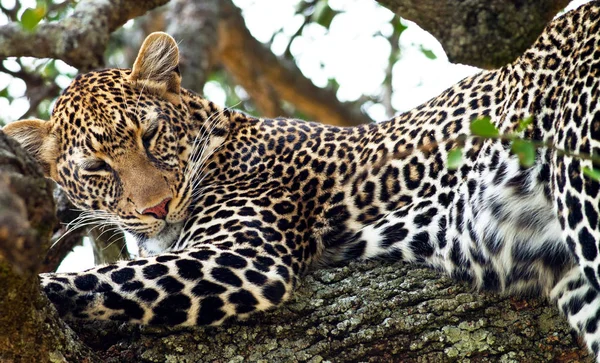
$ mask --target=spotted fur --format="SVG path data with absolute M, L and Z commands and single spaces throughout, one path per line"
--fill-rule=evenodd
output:
M 114 319 L 146 324 L 213 325 L 278 306 L 289 298 L 303 273 L 313 267 L 357 259 L 384 258 L 424 264 L 485 290 L 541 294 L 551 297 L 597 356 L 600 345 L 600 262 L 599 183 L 583 176 L 581 170 L 592 163 L 545 148 L 538 149 L 533 167 L 521 167 L 508 142 L 469 138 L 471 120 L 488 115 L 502 133 L 517 132 L 519 121 L 531 115 L 535 121 L 520 135 L 578 153 L 600 155 L 600 4 L 597 0 L 554 20 L 529 51 L 511 65 L 469 77 L 423 105 L 386 122 L 345 128 L 288 119 L 261 119 L 220 107 L 179 86 L 177 47 L 168 35 L 156 32 L 147 38 L 132 70 L 114 69 L 93 72 L 77 77 L 58 100 L 50 122 L 31 120 L 11 124 L 4 130 L 21 141 L 36 156 L 75 204 L 127 229 L 138 237 L 142 258 L 100 266 L 81 273 L 42 275 L 43 288 L 63 316 L 88 319 Z M 458 145 L 464 139 L 465 161 L 456 171 L 447 169 L 447 152 Z

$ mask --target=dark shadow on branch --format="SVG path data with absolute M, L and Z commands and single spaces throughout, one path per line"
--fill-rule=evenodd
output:
M 510 1 L 502 0 L 473 0 L 467 1 L 445 0 L 376 0 L 382 5 L 404 18 L 413 21 L 430 33 L 441 43 L 451 62 L 467 64 L 486 69 L 494 69 L 511 62 L 523 53 L 539 36 L 548 22 L 562 9 L 569 4 L 569 0 Z

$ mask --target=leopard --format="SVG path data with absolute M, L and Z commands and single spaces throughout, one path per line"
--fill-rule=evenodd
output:
M 554 302 L 596 358 L 600 349 L 600 222 L 600 183 L 581 171 L 594 167 L 593 159 L 580 155 L 600 155 L 600 1 L 593 1 L 554 19 L 526 52 L 511 64 L 470 76 L 418 107 L 386 121 L 348 127 L 332 126 L 289 118 L 261 118 L 218 105 L 181 86 L 178 43 L 163 32 L 151 33 L 144 41 L 131 69 L 111 68 L 78 75 L 56 100 L 50 120 L 28 119 L 7 124 L 2 131 L 17 140 L 40 163 L 46 176 L 56 182 L 90 221 L 107 221 L 131 233 L 137 241 L 141 257 L 97 266 L 82 272 L 41 274 L 41 287 L 62 317 L 69 319 L 92 319 L 175 326 L 212 326 L 276 308 L 288 300 L 308 270 L 357 260 L 382 259 L 427 266 L 482 290 L 516 295 L 539 294 Z M 511 150 L 512 141 L 501 137 L 479 137 L 472 132 L 472 121 L 486 117 L 502 135 L 514 135 L 538 143 L 532 165 L 523 165 Z M 448 154 L 460 147 L 464 151 L 461 165 L 449 168 Z M 526 118 L 532 121 L 525 127 L 520 127 Z

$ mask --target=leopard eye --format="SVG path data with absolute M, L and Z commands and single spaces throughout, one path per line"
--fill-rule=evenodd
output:
M 89 172 L 101 172 L 103 171 L 107 172 L 111 170 L 110 166 L 104 161 L 100 159 L 95 159 L 93 160 L 87 160 L 83 162 L 80 166 L 84 171 Z
M 158 132 L 158 123 L 151 123 L 142 136 L 142 142 L 145 148 L 148 149 L 150 145 L 151 142 L 157 134 Z

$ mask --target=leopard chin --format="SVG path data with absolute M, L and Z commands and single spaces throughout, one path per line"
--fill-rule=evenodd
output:
M 163 229 L 158 233 L 151 237 L 137 236 L 137 242 L 140 254 L 143 257 L 153 256 L 170 249 L 178 240 L 183 229 L 184 221 L 176 223 L 166 223 Z

